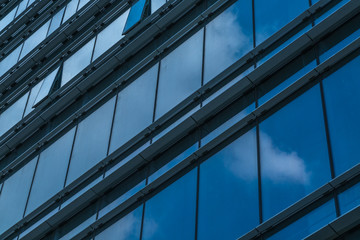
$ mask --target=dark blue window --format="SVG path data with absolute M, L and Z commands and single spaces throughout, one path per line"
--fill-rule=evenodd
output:
M 134 4 L 131 8 L 123 33 L 125 33 L 142 19 L 145 9 L 145 5 L 147 4 L 147 0 L 140 0 Z

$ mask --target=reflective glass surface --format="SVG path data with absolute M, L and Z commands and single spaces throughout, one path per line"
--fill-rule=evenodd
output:
M 360 71 L 359 67 L 360 61 L 360 57 L 357 57 L 346 65 L 328 77 L 323 81 L 325 100 L 329 126 L 330 137 L 334 162 L 335 174 L 338 175 L 342 173 L 356 164 L 360 163 L 358 156 L 359 144 L 358 136 L 360 135 L 360 128 L 357 120 L 360 116 L 360 86 L 359 77 Z
M 256 45 L 258 45 L 280 29 L 296 17 L 306 10 L 309 6 L 309 0 L 294 0 L 290 1 L 286 0 L 271 0 L 273 1 L 265 0 L 255 0 L 255 25 L 256 33 L 255 31 L 256 39 Z
M 205 49 L 204 83 L 206 83 L 243 56 L 253 47 L 252 12 L 252 0 L 240 0 L 213 20 L 206 26 Z
M 358 207 L 360 204 L 360 183 L 357 183 L 357 184 L 353 186 L 345 191 L 338 195 L 339 205 L 341 214 L 344 214 L 356 207 Z
M 79 2 L 79 0 L 71 0 L 67 5 L 65 10 L 65 14 L 63 20 L 63 22 L 66 22 L 72 15 L 76 13 L 78 4 Z
M 79 10 L 89 2 L 91 0 L 81 0 L 79 1 L 78 10 Z
M 131 8 L 129 15 L 127 19 L 125 27 L 123 31 L 124 32 L 128 31 L 131 28 L 141 20 L 144 10 L 144 5 L 145 7 L 146 0 L 138 0 Z
M 155 100 L 156 85 L 158 72 L 158 64 L 154 66 L 124 89 L 119 93 L 116 110 L 110 148 L 110 152 L 112 152 L 129 140 L 152 123 L 153 117 L 153 112 Z
M 0 20 L 0 31 L 1 31 L 14 19 L 16 12 L 17 8 L 14 8 L 14 9 L 10 11 L 7 15 Z
M 29 101 L 28 106 L 29 104 L 32 108 L 33 107 L 46 97 L 47 97 L 54 82 L 54 81 L 59 69 L 59 67 L 52 72 L 44 79 L 40 89 L 39 90 L 34 101 Z
M 80 49 L 76 52 L 68 59 L 64 62 L 64 66 L 63 71 L 61 86 L 65 85 L 67 82 L 75 76 L 87 66 L 90 64 L 93 49 L 95 40 L 95 38 L 93 38 Z
M 17 10 L 16 15 L 15 17 L 19 16 L 26 8 L 27 6 L 28 0 L 22 0 L 19 5 Z
M 29 200 L 26 211 L 27 214 L 34 210 L 47 200 L 54 195 L 64 187 L 65 182 L 65 178 L 67 170 L 72 146 L 75 132 L 75 128 L 74 128 L 68 132 L 42 152 L 41 152 L 30 195 Z
M 16 64 L 19 58 L 19 55 L 21 51 L 22 45 L 22 44 L 19 46 L 14 50 L 5 58 L 0 62 L 0 76 L 2 75 L 9 70 L 12 66 Z
M 66 182 L 67 185 L 91 168 L 95 165 L 107 155 L 107 151 L 110 134 L 112 118 L 113 116 L 115 101 L 114 97 L 82 121 L 78 126 L 72 156 L 70 161 L 70 165 Z
M 24 117 L 28 114 L 33 110 L 32 105 L 32 104 L 35 100 L 42 85 L 44 81 L 42 80 L 33 87 L 29 92 L 30 95 L 27 101 L 26 107 L 25 110 Z
M 163 5 L 166 3 L 166 0 L 151 0 L 151 13 L 153 13 L 157 10 Z
M 94 53 L 93 59 L 95 59 L 98 57 L 111 47 L 117 42 L 125 36 L 122 33 L 122 29 L 124 28 L 126 20 L 129 14 L 129 10 L 125 12 L 108 26 L 100 32 L 97 36 Z
M 143 228 L 143 236 L 142 240 L 164 240 L 171 239 L 173 240 L 194 239 L 195 235 L 196 189 L 196 178 L 197 174 L 196 169 L 193 170 L 159 193 L 145 203 L 145 212 Z
M 6 230 L 13 225 L 18 221 L 22 219 L 24 212 L 27 199 L 29 192 L 30 187 L 36 164 L 37 158 L 36 157 L 15 173 L 6 180 L 3 187 L 0 197 L 0 211 L 1 215 L 0 220 L 0 235 Z
M 200 165 L 199 207 L 198 239 L 235 239 L 246 233 L 259 224 L 259 212 L 257 164 L 256 130 L 251 130 Z
M 28 91 L 26 94 L 19 99 L 3 112 L 1 113 L 0 118 L 0 136 L 4 134 L 6 132 L 12 127 L 19 121 L 22 119 L 27 100 L 29 93 Z
M 136 240 L 140 239 L 140 234 L 141 222 L 142 218 L 143 206 L 140 206 L 140 207 L 114 223 L 114 224 L 107 228 L 95 237 L 95 240 L 107 240 L 112 239 L 116 236 L 116 240 Z
M 63 8 L 53 16 L 49 29 L 48 35 L 49 35 L 57 29 L 61 24 L 65 9 L 65 7 Z
M 322 107 L 321 102 L 319 84 L 312 88 L 296 99 L 265 120 L 260 125 L 260 151 L 261 161 L 263 212 L 264 220 L 266 220 L 324 184 L 331 178 Z
M 160 66 L 160 76 L 158 89 L 156 113 L 156 120 L 198 89 L 201 85 L 202 58 L 203 34 L 203 30 L 200 30 L 174 50 L 161 61 Z
M 48 30 L 50 24 L 50 20 L 46 23 L 30 36 L 24 43 L 24 44 L 23 48 L 21 52 L 20 59 L 27 55 L 30 51 L 31 51 L 40 43 L 46 38 Z
M 276 240 L 281 239 L 294 240 L 303 239 L 321 228 L 336 218 L 335 205 L 333 200 L 330 201 L 322 205 L 306 215 L 290 225 L 285 228 L 271 237 L 266 239 Z

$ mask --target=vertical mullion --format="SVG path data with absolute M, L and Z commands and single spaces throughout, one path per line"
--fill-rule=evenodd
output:
M 94 58 L 94 54 L 97 41 L 98 33 L 95 37 L 94 44 L 91 56 L 90 63 L 92 63 L 94 59 L 92 58 Z
M 73 153 L 74 149 L 74 147 L 75 143 L 78 130 L 78 126 L 79 124 L 78 122 L 75 128 L 75 131 L 72 145 L 70 154 L 69 159 L 69 160 L 68 164 L 65 178 L 64 183 L 64 188 L 66 187 L 66 183 L 69 171 L 70 166 Z
M 40 152 L 37 157 L 36 163 L 34 171 L 32 178 L 31 183 L 29 190 L 29 191 L 26 202 L 23 214 L 23 219 L 25 216 L 25 212 L 26 214 L 27 207 L 29 200 L 33 185 L 35 177 L 37 170 L 38 165 L 40 157 Z
M 112 119 L 110 131 L 110 134 L 108 143 L 107 152 L 106 156 L 108 156 L 110 151 L 110 146 L 112 138 L 113 129 L 115 120 L 115 117 L 117 109 L 117 105 L 119 97 L 119 93 L 117 93 L 115 99 L 115 103 Z

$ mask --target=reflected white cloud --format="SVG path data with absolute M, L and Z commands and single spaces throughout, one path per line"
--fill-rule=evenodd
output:
M 146 224 L 144 228 L 143 229 L 144 233 L 142 234 L 146 237 L 143 237 L 147 239 L 152 239 L 152 238 L 156 232 L 157 233 L 159 226 L 157 222 L 153 219 L 152 218 L 148 218 L 146 222 Z
M 306 185 L 310 183 L 311 172 L 306 169 L 306 165 L 304 160 L 298 156 L 297 152 L 291 152 L 289 153 L 281 150 L 276 146 L 274 144 L 270 136 L 262 132 L 260 133 L 261 139 L 261 163 L 262 177 L 272 181 L 277 184 L 286 182 Z M 230 155 L 223 157 L 224 165 L 230 172 L 238 178 L 247 181 L 251 181 L 257 179 L 257 168 L 255 143 L 255 130 L 252 130 L 252 133 L 243 136 L 237 144 L 232 147 Z
M 230 9 L 229 10 L 220 15 L 206 26 L 206 50 L 205 54 L 206 58 L 205 63 L 205 82 L 207 82 L 237 60 L 252 48 L 252 40 L 251 36 L 247 36 L 244 32 L 242 27 L 235 12 Z
M 311 173 L 307 171 L 306 166 L 304 160 L 300 158 L 296 152 L 289 152 L 282 151 L 274 145 L 272 139 L 268 135 L 264 133 L 260 133 L 261 137 L 261 155 L 262 159 L 261 164 L 263 177 L 269 179 L 275 183 L 288 182 L 293 182 L 299 184 L 307 185 L 310 181 L 310 177 Z

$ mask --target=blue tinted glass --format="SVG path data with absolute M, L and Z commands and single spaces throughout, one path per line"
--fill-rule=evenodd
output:
M 65 179 L 66 174 L 75 132 L 75 128 L 67 133 L 58 140 L 51 145 L 40 154 L 39 160 L 32 187 L 26 211 L 27 214 L 34 210 L 47 200 L 54 195 L 64 187 Z
M 49 35 L 55 31 L 61 24 L 65 9 L 65 7 L 62 9 L 57 13 L 53 16 L 49 29 L 48 34 Z
M 23 48 L 21 52 L 20 59 L 27 55 L 30 52 L 46 38 L 48 30 L 50 24 L 50 20 L 47 22 L 29 37 L 24 43 L 24 44 Z
M 255 13 L 256 45 L 258 45 L 280 29 L 303 12 L 309 7 L 309 0 L 291 0 L 293 1 L 285 0 L 271 0 L 273 1 L 265 0 L 255 0 Z
M 151 0 L 151 13 L 153 13 L 157 10 L 163 5 L 166 3 L 166 0 Z
M 202 61 L 203 35 L 203 30 L 200 30 L 174 50 L 161 61 L 160 66 L 160 71 L 156 112 L 156 119 L 157 119 L 174 107 L 191 94 L 201 87 Z
M 32 105 L 44 81 L 43 80 L 41 81 L 33 87 L 32 88 L 29 92 L 30 96 L 28 98 L 24 115 L 24 117 L 28 114 L 33 110 Z
M 265 220 L 269 218 L 284 209 L 330 180 L 330 171 L 326 138 L 324 126 L 324 121 L 320 95 L 320 90 L 319 85 L 317 85 L 293 101 L 260 124 L 260 147 L 263 202 L 263 215 Z
M 170 239 L 175 240 L 194 239 L 195 235 L 195 223 L 196 191 L 196 168 L 190 172 L 145 203 L 145 212 L 143 230 L 143 240 L 165 240 Z
M 324 62 L 325 61 L 332 56 L 345 47 L 360 36 L 360 29 L 358 29 L 350 35 L 344 39 L 328 50 L 319 56 L 320 62 Z
M 22 119 L 26 104 L 29 93 L 28 91 L 27 93 L 10 106 L 3 112 L 1 113 L 0 118 L 0 136 L 2 135 L 15 125 L 18 122 Z
M 110 152 L 112 152 L 134 137 L 141 131 L 143 130 L 152 123 L 155 100 L 156 86 L 158 71 L 158 64 L 154 66 L 124 89 L 119 93 L 118 98 L 114 122 L 110 147 Z
M 104 196 L 102 200 L 102 205 L 104 205 L 104 207 L 99 211 L 98 218 L 100 218 L 112 210 L 117 207 L 128 199 L 143 188 L 145 187 L 145 180 L 144 180 L 128 191 L 119 197 L 115 199 L 109 194 Z
M 106 103 L 82 121 L 78 125 L 74 147 L 70 163 L 69 170 L 66 183 L 67 185 L 91 168 L 104 158 L 107 154 L 108 145 L 109 141 L 111 126 L 115 103 L 115 98 L 113 98 Z
M 118 240 L 139 240 L 140 238 L 140 234 L 141 222 L 142 218 L 143 206 L 141 206 L 135 210 L 119 220 L 99 234 L 95 237 L 95 240 L 107 240 L 116 238 Z
M 335 205 L 333 200 L 330 201 L 317 208 L 303 217 L 298 220 L 285 228 L 271 237 L 266 239 L 276 240 L 279 239 L 294 240 L 303 239 L 307 236 L 313 233 L 326 225 L 336 218 Z
M 15 17 L 19 16 L 26 8 L 27 6 L 28 0 L 22 0 L 19 5 L 17 10 L 16 15 Z
M 201 142 L 202 146 L 206 144 L 215 138 L 228 129 L 246 116 L 250 113 L 255 109 L 255 104 L 251 104 L 251 105 L 231 118 L 214 130 L 212 131 L 201 140 Z
M 5 58 L 0 62 L 0 76 L 7 72 L 11 67 L 17 63 L 19 58 L 20 52 L 22 48 L 23 44 L 22 44 L 19 46 L 14 50 Z
M 279 93 L 285 89 L 297 80 L 299 79 L 312 70 L 317 66 L 317 65 L 315 60 L 305 66 L 290 77 L 285 80 L 278 85 L 274 88 L 261 97 L 258 101 L 259 106 L 263 104 Z
M 358 183 L 345 191 L 338 195 L 340 210 L 341 214 L 345 214 L 347 212 L 360 205 L 360 183 Z
M 204 83 L 206 83 L 247 53 L 247 52 L 253 48 L 252 8 L 252 0 L 239 0 L 228 9 L 213 20 L 206 26 L 205 49 Z
M 340 2 L 338 3 L 333 7 L 325 13 L 319 17 L 320 18 L 315 19 L 315 24 L 317 24 L 321 22 L 323 20 L 329 16 L 337 10 L 343 6 L 351 0 L 340 0 L 342 1 L 338 1 Z M 314 1 L 316 2 L 319 0 L 313 0 L 312 0 L 313 5 L 314 3 Z
M 246 233 L 259 224 L 259 214 L 257 164 L 256 131 L 251 129 L 250 131 L 200 165 L 199 207 L 198 239 L 235 239 Z
M 124 32 L 128 31 L 128 30 L 140 21 L 143 14 L 144 9 L 146 1 L 147 0 L 139 0 L 132 6 L 127 20 L 126 23 L 125 27 L 123 31 Z M 121 29 L 118 30 L 121 31 Z
M 6 180 L 3 187 L 0 197 L 0 211 L 1 215 L 0 220 L 0 235 L 6 230 L 17 222 L 22 219 L 24 213 L 25 207 L 32 179 L 35 169 L 37 158 L 36 157 L 15 173 Z
M 16 12 L 17 8 L 15 8 L 4 17 L 0 20 L 0 31 L 1 31 L 14 19 Z
M 358 57 L 325 79 L 323 83 L 324 87 L 324 92 L 328 118 L 330 136 L 334 162 L 335 172 L 336 176 L 342 173 L 351 167 L 360 162 L 358 156 L 359 142 L 358 137 L 360 134 L 360 127 L 357 120 L 360 116 L 360 85 L 359 78 L 360 70 L 359 66 L 360 62 L 360 57 Z
M 69 2 L 66 7 L 65 14 L 63 20 L 63 22 L 66 22 L 70 17 L 76 13 L 78 4 L 79 2 L 79 0 L 73 0 Z
M 110 48 L 121 39 L 125 36 L 122 33 L 122 29 L 123 29 L 127 18 L 129 13 L 129 10 L 127 10 L 119 17 L 115 20 L 98 34 L 96 40 L 93 59 L 95 59 L 101 55 Z
M 36 96 L 36 99 L 32 101 L 31 102 L 29 98 L 29 102 L 28 105 L 32 108 L 42 100 L 46 97 L 47 97 L 53 84 L 57 74 L 58 74 L 59 67 L 58 67 L 46 77 L 43 81 L 43 83 Z
M 150 183 L 166 172 L 180 162 L 185 159 L 193 153 L 198 149 L 198 143 L 196 143 L 188 149 L 182 153 L 180 154 L 168 163 L 159 169 L 151 175 L 148 179 L 148 184 Z

